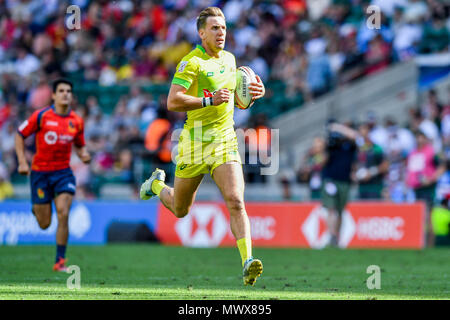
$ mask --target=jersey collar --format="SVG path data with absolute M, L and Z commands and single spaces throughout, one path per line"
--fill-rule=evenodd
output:
M 54 113 L 59 116 L 64 117 L 65 117 L 69 116 L 71 112 L 71 108 L 69 106 L 67 114 L 60 114 L 56 112 L 54 104 L 53 104 L 50 106 Z
M 222 49 L 219 53 L 219 58 L 215 58 L 210 56 L 206 51 L 202 45 L 198 44 L 197 43 L 196 48 L 199 49 L 204 54 L 209 57 L 213 59 L 219 59 L 223 57 L 223 51 Z

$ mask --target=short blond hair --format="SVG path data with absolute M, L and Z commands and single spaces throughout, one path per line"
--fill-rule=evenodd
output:
M 209 17 L 213 17 L 217 16 L 222 17 L 225 21 L 225 17 L 221 9 L 217 7 L 208 7 L 203 10 L 202 10 L 197 18 L 197 30 L 201 30 L 200 29 L 205 27 L 207 18 Z

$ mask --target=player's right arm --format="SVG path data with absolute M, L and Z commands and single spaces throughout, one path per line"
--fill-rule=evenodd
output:
M 29 175 L 30 170 L 25 154 L 25 147 L 24 138 L 18 133 L 16 133 L 15 138 L 15 149 L 18 161 L 18 170 L 19 174 L 25 175 Z
M 193 58 L 189 58 L 188 60 L 183 60 L 179 63 L 170 88 L 167 101 L 167 106 L 169 111 L 182 112 L 190 111 L 203 108 L 203 97 L 197 97 L 187 93 L 192 84 L 197 81 L 200 67 L 197 60 Z M 230 100 L 230 91 L 224 88 L 216 91 L 213 97 L 212 105 L 215 106 L 219 105 Z M 210 105 L 209 100 L 207 105 Z
M 32 134 L 38 130 L 38 119 L 39 111 L 37 111 L 32 114 L 30 118 L 24 121 L 19 127 L 16 133 L 15 138 L 15 149 L 18 161 L 18 170 L 19 174 L 28 175 L 30 171 L 30 168 L 25 155 L 25 141 L 24 143 L 25 138 Z
M 169 111 L 180 112 L 184 112 L 198 109 L 203 108 L 202 97 L 196 97 L 186 94 L 187 89 L 181 85 L 176 84 L 172 84 L 170 88 L 168 97 L 167 102 L 167 106 Z M 219 105 L 230 100 L 230 91 L 227 89 L 221 89 L 217 90 L 213 96 L 213 106 Z

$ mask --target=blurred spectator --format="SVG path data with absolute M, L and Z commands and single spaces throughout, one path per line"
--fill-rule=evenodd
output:
M 137 50 L 137 55 L 136 59 L 132 62 L 134 78 L 138 81 L 146 80 L 146 81 L 150 80 L 151 76 L 155 71 L 156 66 L 156 62 L 151 59 L 147 48 L 143 47 L 139 47 Z
M 133 157 L 132 153 L 130 149 L 123 149 L 118 152 L 117 159 L 114 164 L 114 168 L 113 169 L 115 174 L 118 178 L 118 181 L 124 183 L 133 183 Z
M 364 61 L 364 54 L 360 50 L 357 43 L 355 33 L 348 35 L 343 43 L 343 50 L 345 57 L 342 68 L 341 73 L 339 77 L 339 83 L 344 84 L 358 79 L 364 75 L 365 68 Z
M 414 201 L 414 195 L 411 189 L 406 184 L 406 160 L 408 155 L 412 152 L 415 147 L 415 140 L 414 136 L 410 130 L 405 128 L 401 128 L 393 118 L 389 117 L 386 122 L 386 126 L 388 134 L 384 151 L 389 164 L 388 174 L 386 178 L 387 189 L 385 194 L 385 198 L 397 202 Z
M 369 137 L 369 126 L 366 124 L 362 124 L 359 128 L 360 137 L 358 143 L 358 150 L 356 166 L 356 170 L 353 177 L 353 180 L 358 183 L 359 191 L 359 198 L 364 199 L 381 199 L 382 197 L 383 183 L 384 177 L 388 170 L 389 164 L 385 158 L 381 147 L 373 143 Z
M 294 30 L 291 29 L 287 31 L 284 41 L 280 45 L 281 50 L 280 50 L 275 59 L 272 68 L 272 77 L 277 80 L 281 80 L 286 85 L 285 94 L 288 97 L 293 97 L 299 92 L 309 99 L 309 93 L 307 90 L 306 71 L 308 67 L 308 59 L 303 45 L 299 40 Z
M 424 133 L 428 139 L 430 139 L 433 147 L 436 152 L 440 152 L 442 149 L 442 143 L 439 132 L 438 126 L 434 122 L 429 119 L 424 117 L 422 111 L 419 109 L 410 109 L 411 125 L 411 131 L 420 131 Z
M 434 89 L 428 91 L 427 95 L 427 99 L 425 103 L 422 107 L 422 110 L 427 118 L 431 120 L 435 123 L 438 128 L 438 129 L 441 133 L 441 115 L 443 111 L 443 106 L 439 101 L 438 99 L 436 90 L 432 90 Z
M 331 70 L 330 60 L 327 51 L 327 41 L 323 35 L 323 30 L 317 28 L 312 31 L 310 40 L 305 43 L 305 49 L 308 55 L 308 60 L 306 77 L 308 88 L 314 98 L 318 97 L 327 92 L 333 87 L 334 76 Z
M 314 98 L 316 98 L 328 92 L 333 86 L 333 80 L 334 76 L 331 71 L 330 60 L 327 54 L 323 52 L 319 53 L 310 54 L 309 59 L 307 71 L 307 82 L 308 88 Z
M 151 122 L 146 131 L 145 136 L 145 149 L 149 152 L 147 157 L 151 160 L 154 166 L 165 170 L 168 175 L 167 178 L 170 182 L 172 177 L 170 175 L 172 170 L 168 170 L 168 169 L 172 163 L 172 126 L 168 118 L 168 112 L 166 108 L 159 108 L 157 112 L 157 118 Z
M 396 56 L 398 60 L 403 61 L 408 60 L 417 54 L 417 47 L 422 37 L 422 27 L 420 23 L 416 21 L 413 17 L 408 17 L 403 13 L 400 21 L 397 22 L 393 44 Z
M 423 36 L 419 46 L 419 50 L 421 54 L 431 53 L 435 53 L 444 51 L 448 51 L 448 47 L 450 43 L 450 33 L 445 23 L 445 16 L 435 15 L 437 16 L 433 16 L 431 23 L 426 24 L 423 30 Z
M 297 176 L 297 181 L 304 183 L 308 183 L 309 188 L 310 192 L 310 198 L 314 200 L 320 199 L 320 195 L 321 191 L 322 183 L 321 173 L 326 160 L 325 149 L 325 140 L 320 137 L 314 137 L 313 143 L 311 147 L 306 154 L 304 158 L 301 166 L 298 171 Z
M 92 192 L 90 186 L 91 179 L 92 179 L 89 165 L 84 164 L 73 152 L 70 165 L 72 169 L 77 183 L 76 186 L 76 199 L 88 199 L 93 197 Z
M 431 220 L 433 233 L 435 237 L 434 245 L 439 246 L 446 246 L 450 245 L 450 194 L 446 194 L 444 198 L 440 202 L 437 206 L 433 208 L 431 215 Z
M 52 90 L 48 83 L 48 79 L 43 75 L 41 75 L 38 83 L 36 87 L 32 89 L 30 93 L 29 100 L 29 104 L 32 108 L 36 110 L 51 105 L 52 101 Z
M 336 122 L 330 119 L 327 129 L 326 161 L 322 171 L 322 189 L 321 193 L 322 205 L 328 212 L 328 225 L 331 235 L 330 245 L 335 246 L 339 244 L 339 234 L 341 226 L 342 215 L 347 203 L 349 196 L 351 177 L 351 173 L 356 156 L 357 149 L 356 140 L 358 136 L 358 132 L 347 126 Z
M 245 160 L 244 172 L 246 179 L 249 183 L 267 183 L 267 177 L 261 174 L 261 168 L 268 165 L 267 160 L 270 160 L 271 150 L 271 130 L 268 124 L 267 117 L 263 114 L 256 114 L 253 120 L 254 121 L 253 125 L 245 130 Z
M 134 116 L 138 116 L 142 107 L 145 103 L 145 98 L 141 88 L 138 86 L 132 86 L 130 89 L 130 96 L 128 100 L 127 106 L 127 110 L 129 114 L 133 117 Z
M 110 122 L 107 117 L 105 117 L 101 108 L 90 105 L 92 106 L 89 109 L 89 115 L 85 123 L 85 134 L 88 139 L 92 136 L 102 136 L 107 137 L 110 133 L 111 129 Z
M 408 4 L 408 0 L 371 0 L 371 4 L 375 6 L 378 6 L 385 15 L 389 17 L 392 17 L 396 8 L 402 8 L 406 6 Z
M 449 199 L 447 199 L 450 194 L 450 160 L 448 157 L 445 161 L 445 171 L 439 179 L 438 179 L 436 187 L 436 194 L 435 199 L 438 203 L 442 203 L 442 201 L 447 200 Z
M 10 181 L 9 180 L 9 176 L 6 167 L 0 161 L 0 202 L 5 200 L 5 199 L 13 197 L 14 193 L 14 189 Z
M 40 60 L 35 56 L 31 53 L 30 53 L 26 47 L 22 46 L 18 48 L 17 49 L 17 57 L 15 63 L 15 73 L 22 77 L 27 77 L 32 73 L 38 70 L 40 66 Z
M 369 133 L 369 137 L 371 141 L 375 144 L 379 146 L 384 150 L 386 147 L 387 142 L 388 138 L 388 132 L 385 126 L 381 125 L 378 124 L 378 121 L 376 116 L 374 112 L 373 111 L 369 111 L 367 115 L 366 124 L 368 125 Z
M 425 202 L 427 210 L 427 246 L 434 244 L 430 221 L 430 213 L 434 202 L 436 185 L 438 180 L 445 171 L 445 166 L 440 159 L 438 153 L 434 151 L 431 141 L 429 140 L 424 132 L 419 130 L 415 134 L 417 146 L 409 155 L 407 161 L 407 170 L 406 181 L 409 187 L 413 188 L 417 200 L 422 200 Z
M 365 54 L 366 73 L 367 75 L 372 74 L 387 68 L 390 63 L 391 57 L 391 53 L 389 44 L 385 42 L 380 34 L 378 34 L 370 41 L 368 49 Z
M 248 65 L 257 75 L 259 75 L 262 81 L 265 82 L 268 80 L 269 76 L 269 67 L 267 63 L 262 57 L 258 56 L 257 51 L 254 47 L 247 46 L 247 50 L 244 57 L 244 63 Z
M 9 121 L 4 127 L 0 129 L 0 134 L 1 138 L 0 143 L 0 149 L 1 159 L 7 171 L 7 176 L 9 177 L 15 172 L 17 165 L 15 151 L 15 135 L 17 131 L 17 124 L 13 121 Z
M 381 13 L 379 18 L 372 22 L 380 23 L 374 28 L 368 28 L 367 25 L 370 19 L 369 14 L 371 12 L 367 12 L 366 19 L 368 20 L 360 23 L 356 38 L 358 45 L 359 50 L 363 53 L 366 53 L 369 47 L 371 41 L 373 41 L 378 36 L 383 43 L 391 44 L 392 41 L 395 35 L 393 32 L 393 24 L 388 20 L 387 16 Z
M 442 119 L 441 123 L 441 127 L 444 151 L 447 155 L 450 150 L 450 107 L 445 107 L 447 108 L 444 108 L 442 113 L 441 115 Z
M 3 99 L 1 93 L 1 86 L 0 88 L 0 128 L 8 121 L 11 115 L 12 108 L 10 104 L 6 103 Z

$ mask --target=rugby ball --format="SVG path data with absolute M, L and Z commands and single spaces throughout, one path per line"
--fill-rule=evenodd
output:
M 257 82 L 255 74 L 251 68 L 247 66 L 242 66 L 237 69 L 236 76 L 235 104 L 235 106 L 241 109 L 247 109 L 252 106 L 253 102 L 252 101 L 252 96 L 249 92 L 249 85 L 253 82 Z

